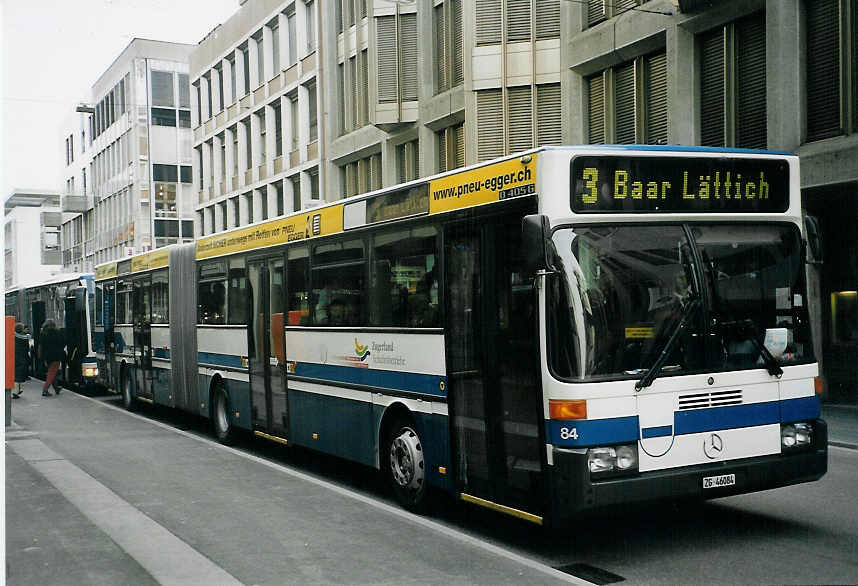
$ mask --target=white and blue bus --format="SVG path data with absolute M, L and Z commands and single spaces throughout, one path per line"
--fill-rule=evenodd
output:
M 210 418 L 217 438 L 228 442 L 236 430 L 360 462 L 383 471 L 402 505 L 419 511 L 430 487 L 451 492 L 462 500 L 535 522 L 563 526 L 577 515 L 659 499 L 712 498 L 816 480 L 827 470 L 827 428 L 820 416 L 805 277 L 805 242 L 800 202 L 798 157 L 784 153 L 683 147 L 547 147 L 374 192 L 98 267 L 96 284 L 104 293 L 95 336 L 102 341 L 103 372 L 130 409 L 139 401 L 168 405 Z
M 64 336 L 66 358 L 58 375 L 61 383 L 72 386 L 85 387 L 95 382 L 98 376 L 96 360 L 92 338 L 96 303 L 92 273 L 61 273 L 37 283 L 23 284 L 5 291 L 5 310 L 7 316 L 14 316 L 17 321 L 30 328 L 33 346 L 30 361 L 32 374 L 44 378 L 47 365 L 39 357 L 40 334 L 43 323 L 49 319 L 54 321 Z

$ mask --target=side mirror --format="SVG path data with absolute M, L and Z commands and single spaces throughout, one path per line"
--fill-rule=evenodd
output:
M 543 215 L 526 215 L 522 221 L 522 245 L 524 249 L 524 269 L 529 274 L 534 274 L 539 271 L 551 268 L 550 254 L 553 249 L 549 219 Z
M 821 237 L 821 231 L 817 217 L 808 215 L 804 219 L 806 238 L 806 262 L 809 264 L 823 264 L 823 251 Z

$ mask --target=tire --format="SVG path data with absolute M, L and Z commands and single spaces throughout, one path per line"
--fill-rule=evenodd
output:
M 427 497 L 426 464 L 422 442 L 416 426 L 409 418 L 398 417 L 389 428 L 382 455 L 382 464 L 396 499 L 404 508 L 416 513 L 425 513 L 428 501 Z
M 127 370 L 124 370 L 121 376 L 121 392 L 123 405 L 127 411 L 136 411 L 138 404 L 133 395 L 131 378 Z
M 233 443 L 235 436 L 235 431 L 230 419 L 230 410 L 228 398 L 222 381 L 217 381 L 213 386 L 211 399 L 212 413 L 211 419 L 214 433 L 219 442 L 226 445 Z

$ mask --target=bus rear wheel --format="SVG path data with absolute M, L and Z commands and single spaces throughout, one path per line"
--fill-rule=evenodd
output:
M 405 508 L 413 512 L 420 513 L 425 511 L 427 504 L 426 465 L 422 441 L 412 421 L 404 418 L 398 418 L 391 426 L 385 443 L 382 462 L 385 466 L 387 476 L 397 501 Z
M 131 378 L 127 370 L 124 370 L 121 379 L 121 389 L 123 404 L 124 408 L 129 411 L 133 411 L 136 410 L 137 404 L 133 395 Z
M 212 421 L 215 434 L 219 442 L 226 444 L 231 444 L 234 439 L 234 428 L 230 421 L 228 400 L 223 382 L 219 381 L 214 384 L 212 391 Z

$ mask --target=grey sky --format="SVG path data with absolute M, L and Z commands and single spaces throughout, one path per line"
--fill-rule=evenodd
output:
M 60 190 L 64 184 L 64 126 L 77 104 L 86 98 L 92 85 L 134 37 L 195 44 L 217 25 L 225 21 L 238 10 L 239 0 L 0 0 L 0 94 L 2 101 L 0 164 L 0 197 L 5 200 L 14 188 L 30 188 Z

